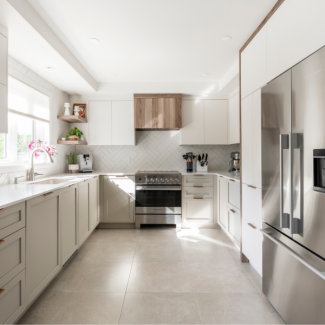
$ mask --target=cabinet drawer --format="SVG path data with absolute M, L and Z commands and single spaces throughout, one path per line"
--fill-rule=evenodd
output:
M 232 181 L 234 180 L 229 179 L 228 186 L 229 195 L 228 198 L 228 203 L 235 207 L 235 208 L 240 209 L 240 182 Z
M 262 244 L 263 240 L 262 235 L 259 231 L 258 228 L 254 228 L 250 223 L 243 219 L 242 222 L 242 250 L 244 254 L 249 260 L 250 263 L 262 277 Z
M 261 228 L 262 216 L 262 204 L 261 189 L 257 188 L 244 184 L 243 183 L 242 192 L 243 197 L 242 208 L 242 217 L 247 221 L 251 223 L 258 228 Z
M 202 186 L 213 187 L 213 175 L 205 175 L 199 174 L 197 175 L 183 176 L 183 186 L 185 187 Z
M 5 238 L 0 241 L 0 280 L 2 280 L 6 283 L 10 280 L 25 268 L 25 228 L 20 230 Z
M 4 238 L 22 228 L 25 227 L 25 202 L 23 202 L 18 204 L 14 205 L 1 209 L 0 210 L 0 239 Z
M 235 240 L 235 241 L 239 246 L 241 234 L 241 223 L 240 216 L 236 211 L 232 209 L 228 209 L 228 232 L 232 235 Z
M 183 199 L 182 209 L 182 213 L 183 223 L 195 223 L 200 224 L 209 223 L 213 223 L 213 199 Z
M 2 280 L 0 280 L 0 324 L 13 324 L 25 309 L 26 305 L 25 277 L 25 270 L 20 273 L 9 282 L 4 284 Z
M 187 199 L 196 198 L 213 198 L 213 187 L 204 187 L 194 186 L 192 187 L 184 187 L 182 191 L 182 194 L 183 198 L 189 198 Z

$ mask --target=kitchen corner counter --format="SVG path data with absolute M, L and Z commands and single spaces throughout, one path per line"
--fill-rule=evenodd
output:
M 240 174 L 235 174 L 226 170 L 222 170 L 218 171 L 217 169 L 217 171 L 199 172 L 182 172 L 182 175 L 216 175 L 231 179 L 235 181 L 240 182 Z

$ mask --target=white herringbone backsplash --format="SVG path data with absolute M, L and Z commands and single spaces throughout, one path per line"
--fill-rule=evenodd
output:
M 79 154 L 92 154 L 94 162 L 93 169 L 97 171 L 114 172 L 135 172 L 141 170 L 169 170 L 186 171 L 186 162 L 182 156 L 188 152 L 192 152 L 196 155 L 204 153 L 208 153 L 209 169 L 210 171 L 227 169 L 230 158 L 230 153 L 234 151 L 239 151 L 239 144 L 229 145 L 206 145 L 180 146 L 180 131 L 136 131 L 136 146 L 76 146 L 76 152 Z M 131 162 L 123 162 L 124 158 L 129 158 Z

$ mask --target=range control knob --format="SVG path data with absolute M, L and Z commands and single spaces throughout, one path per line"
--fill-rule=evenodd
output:
M 154 179 L 152 178 L 149 180 L 152 182 L 154 182 Z
M 170 181 L 167 177 L 166 182 L 168 183 Z
M 160 180 L 163 184 L 165 180 L 164 179 L 164 178 L 161 178 Z
M 159 182 L 159 179 L 157 178 L 154 180 L 157 182 Z

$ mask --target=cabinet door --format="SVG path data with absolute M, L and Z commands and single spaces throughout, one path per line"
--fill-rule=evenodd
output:
M 59 195 L 59 191 L 50 192 L 35 198 L 27 201 L 26 222 L 26 274 L 27 296 L 27 303 L 32 302 L 54 277 L 60 269 L 60 240 Z
M 241 169 L 242 177 L 242 182 L 246 184 L 253 184 L 253 130 L 252 132 L 253 126 L 253 97 L 254 96 L 250 95 L 243 100 L 241 106 L 242 126 L 242 144 L 241 161 L 242 171 Z
M 180 129 L 182 126 L 182 102 L 181 98 L 158 98 L 158 119 L 157 117 L 158 128 L 173 129 Z
M 239 108 L 239 93 L 238 93 L 233 96 L 233 97 L 229 99 L 228 104 L 228 144 L 231 144 L 240 143 L 240 129 Z
M 89 145 L 112 145 L 112 112 L 111 101 L 95 101 L 91 100 L 93 101 L 89 101 L 88 121 L 89 129 Z
M 231 206 L 236 208 L 236 209 L 240 210 L 240 182 L 237 182 L 233 180 L 229 179 L 228 182 L 228 202 Z
M 8 74 L 8 40 L 4 35 L 0 34 L 0 83 L 3 85 L 7 86 Z
M 61 190 L 60 195 L 60 203 L 61 225 L 61 265 L 64 265 L 66 262 L 77 249 L 78 247 L 78 212 L 77 208 L 78 200 L 78 185 L 73 185 L 68 187 Z
M 184 225 L 189 224 L 203 225 L 209 223 L 213 223 L 213 199 L 208 199 L 202 198 L 204 199 L 183 199 L 182 208 L 182 221 Z
M 245 184 L 242 184 L 242 216 L 247 222 L 252 223 L 255 227 L 260 228 L 262 227 L 262 190 Z
M 90 180 L 89 187 L 89 228 L 91 232 L 98 224 L 99 220 L 99 180 L 98 176 Z
M 113 176 L 103 176 L 103 206 L 104 204 L 103 218 L 102 222 L 107 223 L 134 223 L 134 218 L 132 204 L 134 204 L 134 178 L 126 176 L 121 177 Z
M 252 120 L 253 118 L 252 125 L 252 142 L 253 150 L 252 159 L 253 181 L 252 185 L 257 186 L 255 187 L 261 188 L 261 176 L 262 178 L 261 171 L 261 89 L 259 89 L 253 93 L 253 101 Z
M 5 289 L 0 295 L 0 324 L 14 324 L 18 317 L 22 314 L 26 307 L 26 291 L 25 270 L 21 272 L 7 283 L 5 283 L 0 280 L 0 289 Z
M 148 129 L 157 128 L 158 126 L 158 99 L 156 98 L 135 98 L 134 100 L 135 114 L 135 128 L 138 129 Z
M 220 203 L 219 210 L 219 221 L 223 227 L 227 230 L 228 230 L 228 182 L 227 178 L 219 177 L 219 205 Z
M 263 241 L 262 234 L 258 230 L 258 228 L 255 228 L 244 219 L 242 222 L 242 250 L 244 254 L 249 260 L 249 262 L 262 277 L 262 245 Z
M 4 208 L 0 210 L 0 239 L 2 239 L 22 228 L 25 227 L 25 202 L 23 202 Z
M 266 51 L 267 53 L 266 42 L 266 24 L 257 34 L 254 38 L 248 45 L 241 54 L 241 99 L 246 97 L 253 92 L 261 87 L 266 84 L 267 80 L 267 58 Z M 286 17 L 292 17 L 291 13 Z
M 205 125 L 204 132 L 205 130 L 204 140 L 205 140 L 204 144 L 212 145 L 217 144 L 228 144 L 228 133 L 227 129 L 228 123 L 227 119 L 228 117 L 228 100 L 204 100 L 204 115 Z
M 0 117 L 1 115 L 0 122 L 0 133 L 8 133 L 8 89 L 6 85 L 0 84 Z
M 204 104 L 203 100 L 182 100 L 182 119 L 181 138 L 180 145 L 190 144 L 204 144 Z
M 325 45 L 325 36 L 323 32 L 325 28 L 324 11 L 325 13 L 325 1 L 321 0 L 315 0 L 311 1 L 305 0 L 285 0 L 267 23 L 267 82 L 278 76 L 320 48 Z
M 234 239 L 236 244 L 239 245 L 240 245 L 241 230 L 241 224 L 240 215 L 234 210 L 230 208 L 228 210 L 228 230 L 230 234 L 233 238 Z
M 78 212 L 79 242 L 79 247 L 81 246 L 88 237 L 90 233 L 89 222 L 89 180 L 83 182 L 78 184 L 79 188 L 78 189 L 79 196 L 78 199 Z
M 134 118 L 134 105 L 133 101 L 112 101 L 112 145 L 135 145 L 135 139 Z

